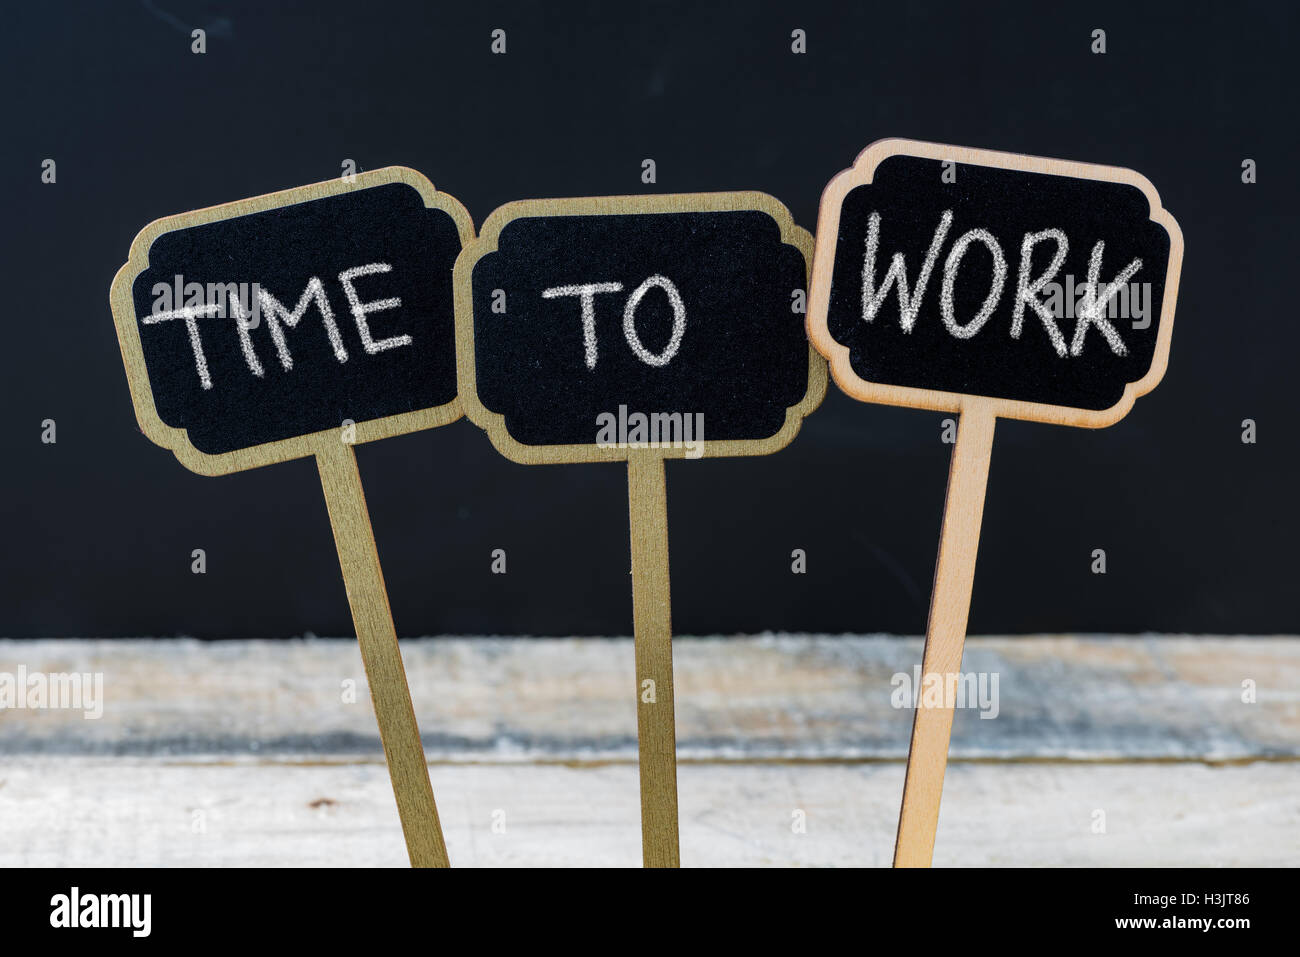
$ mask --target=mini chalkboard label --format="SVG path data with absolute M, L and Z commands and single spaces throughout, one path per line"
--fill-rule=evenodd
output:
M 826 393 L 826 364 L 809 346 L 802 326 L 812 237 L 794 224 L 787 209 L 765 193 L 731 193 L 525 201 L 508 204 L 487 217 L 481 236 L 456 263 L 456 311 L 460 391 L 468 418 L 487 431 L 496 448 L 512 460 L 527 463 L 627 460 L 628 470 L 643 856 L 646 867 L 679 865 L 665 458 L 763 454 L 785 447 Z
M 836 176 L 823 194 L 809 313 L 809 337 L 830 362 L 834 378 L 849 395 L 868 401 L 960 412 L 972 398 L 987 399 L 998 416 L 1091 426 L 1112 424 L 1161 379 L 1167 362 L 1181 259 L 1181 234 L 1149 181 L 1132 170 L 901 140 L 884 140 L 863 151 L 852 168 Z
M 160 220 L 146 227 L 133 242 L 130 261 L 113 285 L 114 310 L 139 419 L 146 433 L 197 471 L 213 474 L 309 454 L 322 442 L 336 443 L 340 430 L 353 423 L 355 444 L 433 426 L 458 419 L 451 279 L 455 260 L 474 228 L 462 206 L 411 169 L 390 168 Z
M 392 167 L 157 220 L 138 234 L 110 289 L 110 301 L 138 422 L 145 434 L 197 473 L 217 475 L 307 456 L 315 457 L 410 859 L 415 866 L 447 866 L 448 859 L 352 445 L 450 423 L 462 415 L 456 386 L 452 282 L 454 262 L 473 234 L 473 223 L 460 203 L 410 168 Z
M 961 413 L 950 470 L 922 667 L 928 687 L 950 688 L 959 677 L 996 418 L 1005 417 L 1089 427 L 1112 425 L 1162 379 L 1168 358 L 1183 249 L 1182 233 L 1147 179 L 1132 170 L 906 140 L 884 140 L 871 145 L 827 186 L 821 202 L 808 316 L 809 339 L 828 358 L 835 381 L 848 395 L 866 401 Z M 953 700 L 944 693 L 936 705 L 923 698 L 915 714 L 894 859 L 895 866 L 927 866 L 931 863 L 953 716 Z
M 480 238 L 456 263 L 460 391 L 469 417 L 488 432 L 497 448 L 511 459 L 528 462 L 617 460 L 641 448 L 666 457 L 760 454 L 785 446 L 825 392 L 825 363 L 809 349 L 803 326 L 811 236 L 794 225 L 786 208 L 766 194 L 741 192 L 697 195 L 525 201 L 504 206 L 487 218 Z

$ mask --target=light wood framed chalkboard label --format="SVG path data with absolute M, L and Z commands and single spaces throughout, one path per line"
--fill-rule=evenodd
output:
M 196 473 L 220 475 L 308 456 L 315 457 L 410 860 L 414 866 L 447 866 L 448 859 L 357 465 L 353 445 L 451 423 L 463 414 L 456 389 L 452 272 L 456 257 L 473 236 L 473 223 L 460 203 L 410 168 L 391 167 L 156 220 L 138 234 L 110 289 L 110 302 L 137 419 L 145 435 Z
M 708 194 L 537 200 L 509 203 L 488 216 L 479 239 L 463 252 L 455 268 L 458 369 L 466 416 L 487 432 L 497 450 L 523 464 L 627 461 L 628 475 L 643 860 L 650 867 L 677 867 L 679 856 L 665 459 L 766 454 L 786 446 L 826 394 L 826 364 L 807 342 L 800 307 L 805 303 L 812 240 L 776 199 L 756 191 Z M 636 432 L 635 415 L 697 424 L 694 445 Z M 628 442 L 601 440 L 601 428 L 609 428 Z
M 597 443 L 595 415 L 627 406 L 633 412 L 699 412 L 705 421 L 704 457 L 770 454 L 786 446 L 826 393 L 825 361 L 805 343 L 800 314 L 793 312 L 792 292 L 805 295 L 813 241 L 777 199 L 758 191 L 513 201 L 493 212 L 455 265 L 459 389 L 467 417 L 486 431 L 500 453 L 524 464 L 623 461 L 642 454 L 671 459 L 696 457 L 687 448 L 621 448 Z M 668 313 L 669 297 L 662 285 L 640 289 L 651 276 L 667 277 L 680 295 L 687 316 L 673 357 L 659 366 L 644 362 L 628 347 L 625 321 L 628 300 L 641 290 L 634 312 L 634 329 L 646 324 L 639 311 Z M 583 284 L 602 285 L 606 291 L 591 292 L 594 358 L 586 347 L 580 294 L 542 296 L 546 290 Z M 529 423 L 532 434 L 522 434 L 512 417 L 523 408 L 539 409 L 551 421 Z M 796 344 L 808 353 L 806 368 L 793 373 L 789 357 Z M 493 292 L 504 293 L 505 312 L 492 312 Z M 766 339 L 737 341 L 738 329 Z M 721 414 L 723 437 L 710 439 Z M 657 360 L 668 350 L 643 347 Z
M 874 142 L 828 184 L 821 200 L 808 315 L 809 339 L 829 359 L 832 376 L 844 392 L 863 401 L 959 413 L 976 405 L 995 416 L 1086 427 L 1113 425 L 1162 380 L 1167 365 L 1183 251 L 1182 233 L 1149 179 L 1130 169 L 901 139 Z M 1087 281 L 1092 251 L 1101 240 L 1100 282 L 1111 283 L 1134 258 L 1143 264 L 1125 283 L 1148 283 L 1153 291 L 1149 329 L 1122 328 L 1109 320 L 1126 355 L 1119 355 L 1095 322 L 1076 342 L 1078 316 L 1054 318 L 1058 339 L 1027 303 L 1016 313 L 1022 268 L 1030 282 L 1072 282 L 1068 289 L 1082 289 Z M 976 229 L 997 241 L 1005 273 L 991 313 L 972 329 L 992 291 L 989 247 L 982 236 L 970 240 L 952 271 L 945 260 L 963 235 Z M 863 320 L 864 255 L 873 217 L 879 217 L 870 296 L 880 301 L 872 318 Z M 917 307 L 911 317 L 903 317 L 898 274 L 888 277 L 896 256 L 903 257 L 902 279 Z M 945 330 L 943 285 L 953 272 L 952 324 L 965 339 Z M 922 273 L 946 212 L 952 216 L 923 282 Z M 1049 229 L 1066 237 L 1064 258 L 1050 270 L 1057 245 Z M 1034 240 L 1028 262 L 1022 253 L 1026 240 Z
M 808 337 L 829 362 L 834 379 L 844 392 L 863 401 L 959 413 L 957 440 L 953 450 L 922 665 L 926 686 L 954 688 L 960 673 L 996 418 L 1001 417 L 1095 428 L 1114 424 L 1160 381 L 1167 366 L 1183 251 L 1182 233 L 1146 177 L 1127 169 L 899 139 L 876 141 L 827 185 L 821 201 L 808 314 Z M 895 866 L 928 866 L 932 859 L 955 703 L 946 695 L 935 705 L 922 700 L 916 708 L 894 858 Z M 1129 310 L 1113 308 L 1122 293 Z
M 474 238 L 473 223 L 463 205 L 411 168 L 390 167 L 354 175 L 351 183 L 341 178 L 159 219 L 146 226 L 133 240 L 128 261 L 113 279 L 110 300 L 137 419 L 143 431 L 156 444 L 171 450 L 184 465 L 199 474 L 220 475 L 316 454 L 337 446 L 345 418 L 354 422 L 354 445 L 448 424 L 463 414 L 455 388 L 454 354 L 444 355 L 442 368 L 424 373 L 442 390 L 423 405 L 403 392 L 420 369 L 417 361 L 405 361 L 396 374 L 391 367 L 399 349 L 368 354 L 349 313 L 348 295 L 338 278 L 339 271 L 380 262 L 393 267 L 388 274 L 349 277 L 356 297 L 399 297 L 412 288 L 412 276 L 399 274 L 394 253 L 414 242 L 413 231 L 426 227 L 431 234 L 408 255 L 431 254 L 416 282 L 421 285 L 451 267 L 461 248 Z M 319 328 L 292 329 L 279 318 L 294 369 L 284 369 L 265 321 L 250 329 L 249 338 L 263 375 L 250 374 L 241 358 L 235 316 L 196 317 L 212 388 L 198 386 L 193 361 L 157 383 L 151 380 L 150 360 L 173 358 L 147 349 L 142 337 L 166 337 L 183 353 L 187 348 L 183 316 L 155 324 L 142 306 L 153 294 L 140 277 L 168 285 L 181 275 L 181 294 L 190 280 L 205 287 L 235 284 L 243 298 L 237 307 L 249 317 L 248 286 L 263 288 L 291 311 L 299 304 L 308 280 L 317 277 L 351 367 L 324 354 Z M 350 375 L 346 387 L 356 392 L 383 381 L 401 379 L 373 407 L 384 414 L 351 416 L 345 403 L 315 423 L 321 427 L 218 452 L 202 449 L 190 435 L 196 425 L 167 420 L 158 409 L 164 390 L 199 395 L 259 389 L 273 402 L 250 409 L 211 403 L 214 416 L 250 413 L 271 423 L 292 404 L 320 402 L 319 396 L 296 390 L 305 370 L 299 351 L 305 341 L 322 375 Z M 444 292 L 421 288 L 427 307 L 413 332 L 407 308 L 402 332 L 415 338 L 413 348 L 432 340 L 440 353 L 451 337 L 450 283 Z M 185 274 L 151 265 L 151 250 L 169 237 L 177 239 L 169 262 Z M 257 242 L 246 263 L 231 267 L 219 260 L 225 247 Z M 367 323 L 372 344 L 389 339 L 385 311 L 377 311 Z M 279 230 L 292 240 L 316 240 L 304 249 L 285 249 Z M 300 321 L 304 326 L 321 322 L 316 300 Z M 292 266 L 256 262 L 255 254 L 296 260 Z M 191 252 L 201 245 L 213 249 L 193 271 Z M 225 321 L 224 341 L 204 326 Z M 278 379 L 286 387 L 272 393 L 264 384 Z M 224 378 L 215 367 L 223 357 L 228 360 Z M 284 223 L 284 215 L 302 214 L 297 222 Z M 367 363 L 369 376 L 352 373 Z M 449 297 L 444 310 L 435 301 L 443 295 Z M 430 211 L 421 225 L 418 207 Z M 376 190 L 386 193 L 376 209 Z M 385 239 L 383 232 L 406 229 Z

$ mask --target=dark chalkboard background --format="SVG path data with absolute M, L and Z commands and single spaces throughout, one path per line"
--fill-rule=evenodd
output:
M 827 324 L 832 337 L 850 348 L 850 363 L 860 378 L 871 382 L 1096 410 L 1108 409 L 1122 399 L 1126 384 L 1140 380 L 1150 369 L 1160 324 L 1170 240 L 1163 226 L 1151 220 L 1148 198 L 1135 186 L 967 164 L 955 168 L 955 183 L 942 182 L 942 160 L 893 155 L 879 164 L 870 183 L 855 187 L 843 198 Z M 1058 355 L 1041 320 L 1026 306 L 1019 338 L 1011 337 L 1023 236 L 1055 227 L 1067 237 L 1066 255 L 1052 282 L 1076 290 L 1086 284 L 1093 244 L 1104 242 L 1099 281 L 1110 284 L 1134 258 L 1143 263 L 1126 285 L 1149 283 L 1149 312 L 1138 321 L 1148 327 L 1138 330 L 1124 312 L 1109 320 L 1127 351 L 1118 357 L 1094 324 L 1086 331 L 1079 354 Z M 969 339 L 954 338 L 943 324 L 940 307 L 945 261 L 958 238 L 972 229 L 986 229 L 999 244 L 1007 271 L 999 300 L 985 323 Z M 945 210 L 954 215 L 920 300 L 920 308 L 910 333 L 902 330 L 897 286 L 891 285 L 884 305 L 871 322 L 864 322 L 862 300 L 865 242 L 872 213 L 880 215 L 878 247 L 874 267 L 877 295 L 896 252 L 904 255 L 909 294 L 916 299 L 919 273 Z M 961 260 L 953 285 L 953 314 L 963 326 L 977 316 L 992 288 L 992 254 L 981 242 L 973 242 Z M 1045 276 L 1056 252 L 1056 243 L 1049 238 L 1032 248 L 1030 278 Z M 1068 349 L 1073 345 L 1077 318 L 1072 313 L 1053 319 Z
M 293 311 L 313 277 L 319 278 L 348 361 L 337 360 L 316 301 L 292 328 L 281 322 L 292 368 L 283 369 L 264 313 L 248 334 L 264 375 L 250 373 L 233 317 L 205 317 L 197 321 L 212 388 L 202 388 L 188 331 L 182 318 L 139 324 L 140 339 L 159 416 L 168 425 L 186 429 L 191 443 L 201 451 L 216 454 L 339 427 L 345 419 L 356 423 L 444 405 L 456 397 L 451 271 L 462 244 L 455 223 L 447 211 L 427 208 L 417 190 L 403 183 L 391 183 L 169 232 L 157 237 L 149 251 L 150 266 L 135 279 L 133 291 L 137 320 L 147 319 L 153 311 L 155 284 L 173 285 L 176 274 L 186 283 L 256 285 Z M 408 334 L 411 343 L 367 354 L 338 276 L 346 270 L 374 263 L 387 264 L 390 271 L 352 279 L 360 303 L 399 298 L 402 304 L 367 316 L 373 341 Z
M 792 311 L 792 292 L 806 289 L 808 265 L 800 249 L 782 242 L 777 220 L 758 210 L 523 217 L 503 228 L 496 249 L 476 262 L 472 276 L 478 399 L 489 409 L 505 415 L 510 436 L 527 445 L 594 444 L 601 414 L 670 412 L 703 417 L 703 441 L 756 440 L 776 435 L 785 421 L 787 408 L 799 404 L 807 391 L 810 359 L 803 314 Z M 685 310 L 684 330 L 675 353 L 663 366 L 649 364 L 636 357 L 624 333 L 624 306 L 637 287 L 656 274 L 675 285 Z M 662 356 L 672 337 L 674 314 L 665 289 L 651 286 L 634 311 L 639 342 L 651 355 Z M 596 363 L 587 368 L 580 300 L 575 296 L 543 298 L 548 287 L 620 282 L 623 290 L 593 295 Z M 498 288 L 506 294 L 507 313 L 492 313 L 492 293 Z
M 505 201 L 531 197 L 756 189 L 774 194 L 811 230 L 823 185 L 873 140 L 890 135 L 1128 166 L 1149 176 L 1188 242 L 1168 375 L 1119 425 L 1099 431 L 1004 421 L 997 428 L 970 623 L 973 633 L 1040 630 L 1294 633 L 1299 466 L 1294 231 L 1298 197 L 1294 7 L 1248 2 L 1146 9 L 1130 3 L 929 5 L 675 4 L 486 5 L 149 1 L 141 4 L 27 4 L 9 11 L 0 44 L 5 147 L 0 153 L 0 248 L 7 307 L 0 373 L 5 425 L 0 600 L 2 634 L 266 636 L 351 633 L 350 620 L 315 468 L 305 460 L 214 479 L 190 473 L 136 430 L 106 294 L 138 228 L 155 217 L 337 176 L 348 158 L 364 169 L 409 164 L 464 202 L 476 222 Z M 668 463 L 674 629 L 685 634 L 781 629 L 923 631 L 951 447 L 940 443 L 942 414 L 855 403 L 833 388 L 788 449 L 767 457 Z M 626 473 L 619 465 L 525 466 L 507 462 L 469 421 L 357 449 L 400 633 L 625 634 L 631 630 Z M 190 54 L 190 29 L 208 29 L 208 53 Z M 490 574 L 491 549 L 507 549 L 509 574 Z M 790 574 L 791 549 L 808 551 L 807 575 Z M 1107 549 L 1108 574 L 1090 574 L 1092 549 Z M 490 32 L 507 29 L 508 54 L 490 54 Z M 207 575 L 191 575 L 191 550 L 207 549 Z M 792 29 L 807 30 L 808 54 L 790 53 Z M 39 182 L 44 158 L 57 159 L 57 184 Z M 42 420 L 57 421 L 57 445 L 40 443 Z M 1241 444 L 1244 418 L 1258 422 L 1258 444 Z M 656 160 L 658 183 L 641 184 L 642 159 Z M 1243 159 L 1258 162 L 1258 184 L 1241 183 Z M 1107 54 L 1089 52 L 1095 28 L 1107 30 Z

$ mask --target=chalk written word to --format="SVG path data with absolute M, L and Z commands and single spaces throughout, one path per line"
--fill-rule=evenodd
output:
M 656 441 L 666 457 L 693 457 L 702 446 L 696 425 L 708 417 L 709 455 L 740 454 L 727 443 L 787 440 L 797 430 L 810 390 L 818 386 L 820 366 L 812 361 L 801 314 L 791 309 L 792 291 L 807 288 L 806 236 L 773 198 L 756 193 L 528 201 L 501 208 L 486 219 L 483 237 L 456 262 L 461 388 L 467 413 L 506 454 L 536 462 L 539 447 L 558 446 L 554 461 L 593 461 L 624 457 L 617 451 Z M 637 435 L 641 417 L 672 415 L 674 409 L 696 430 L 680 439 Z M 620 432 L 619 409 L 630 410 Z M 603 433 L 593 441 L 593 420 Z M 508 295 L 509 309 L 496 308 Z
M 677 448 L 684 449 L 686 459 L 698 459 L 704 454 L 704 413 L 660 412 L 629 412 L 627 405 L 620 405 L 617 413 L 603 412 L 596 417 L 597 432 L 596 445 L 603 448 L 645 448 L 662 449 Z
M 1013 296 L 1010 301 L 1009 336 L 1020 339 L 1028 311 L 1039 319 L 1058 357 L 1080 356 L 1090 327 L 1096 328 L 1115 355 L 1127 356 L 1127 348 L 1108 316 L 1108 304 L 1142 267 L 1142 259 L 1134 257 L 1108 282 L 1101 281 L 1105 240 L 1093 242 L 1088 260 L 1087 279 L 1081 288 L 1073 337 L 1068 345 L 1052 310 L 1039 294 L 1057 275 L 1069 252 L 1070 242 L 1064 230 L 1055 227 L 1024 234 L 1019 244 L 1019 262 Z M 938 310 L 944 328 L 956 339 L 970 339 L 982 330 L 998 308 L 1007 285 L 1007 257 L 999 240 L 986 229 L 978 227 L 964 232 L 952 245 L 943 265 Z M 863 321 L 875 321 L 892 289 L 896 293 L 899 323 L 903 333 L 910 333 L 919 314 L 936 262 L 955 219 L 952 209 L 945 209 L 936 227 L 923 262 L 910 284 L 903 252 L 893 252 L 882 277 L 877 278 L 882 216 L 876 210 L 870 213 L 862 270 L 861 308 Z M 989 262 L 989 289 L 978 310 L 964 321 L 958 317 L 953 294 L 963 259 L 975 242 L 986 248 Z M 1032 274 L 1035 248 L 1042 243 L 1054 244 L 1049 265 L 1037 275 Z
M 286 372 L 293 370 L 293 359 L 284 329 L 294 329 L 314 306 L 319 316 L 334 356 L 340 364 L 347 362 L 349 355 L 321 279 L 313 275 L 292 309 L 260 284 L 255 284 L 257 301 L 282 369 Z M 241 351 L 250 373 L 260 378 L 266 375 L 251 333 L 258 325 L 234 292 L 229 295 L 229 309 L 224 301 L 186 304 L 178 308 L 153 312 L 141 319 L 142 324 L 152 325 L 180 318 L 186 327 L 199 381 L 204 390 L 213 387 L 198 320 L 202 318 L 232 316 Z M 400 296 L 362 302 L 355 285 L 357 278 L 391 272 L 391 264 L 375 262 L 343 270 L 337 277 L 345 296 L 364 352 L 369 355 L 412 344 L 411 334 L 401 334 L 375 340 L 370 326 L 369 315 L 402 306 Z
M 1065 409 L 1081 410 L 1093 425 L 1107 424 L 1131 406 L 1133 397 L 1152 388 L 1164 370 L 1172 324 L 1172 301 L 1181 260 L 1181 234 L 1149 182 L 1133 171 L 892 139 L 875 144 L 832 180 L 823 196 L 814 281 L 807 324 L 814 345 L 830 359 L 838 380 L 857 398 L 960 412 L 964 396 L 1006 400 L 998 414 L 1060 422 Z M 941 176 L 945 163 L 957 163 L 956 180 Z
M 680 292 L 672 281 L 661 275 L 653 275 L 640 284 L 627 299 L 624 307 L 622 328 L 626 341 L 636 357 L 645 364 L 656 367 L 666 366 L 677 353 L 686 328 L 686 311 Z M 596 282 L 582 284 L 555 286 L 543 290 L 542 298 L 576 297 L 580 304 L 585 364 L 588 369 L 595 369 L 598 359 L 595 299 L 597 293 L 620 293 L 624 288 L 621 282 Z M 661 351 L 656 353 L 646 348 L 639 337 L 636 327 L 636 309 L 648 292 L 655 287 L 663 290 L 669 302 L 673 319 L 670 338 Z

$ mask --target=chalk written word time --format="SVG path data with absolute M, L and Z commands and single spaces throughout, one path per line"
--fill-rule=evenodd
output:
M 185 300 L 184 304 L 154 311 L 140 320 L 146 326 L 178 319 L 183 321 L 188 334 L 198 378 L 203 389 L 213 388 L 199 320 L 203 318 L 235 318 L 234 326 L 248 371 L 259 379 L 265 377 L 265 368 L 257 351 L 252 332 L 259 326 L 254 314 L 236 291 L 227 289 L 226 295 L 214 302 L 204 295 L 205 287 L 194 284 L 197 288 Z M 321 279 L 312 275 L 292 309 L 260 283 L 253 283 L 258 312 L 265 317 L 270 338 L 282 369 L 286 372 L 293 370 L 293 359 L 285 330 L 296 328 L 314 305 L 338 363 L 347 363 L 349 354 Z M 369 355 L 409 345 L 413 342 L 412 336 L 404 333 L 376 339 L 368 318 L 373 314 L 402 307 L 400 296 L 362 301 L 355 283 L 359 278 L 392 272 L 392 265 L 381 262 L 374 262 L 342 270 L 337 277 L 342 288 L 364 352 Z M 154 286 L 155 307 L 164 303 L 169 284 L 159 283 Z

